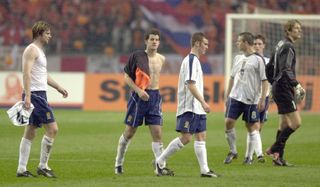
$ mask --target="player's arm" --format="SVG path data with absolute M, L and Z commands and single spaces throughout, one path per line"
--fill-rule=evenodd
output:
M 142 89 L 138 87 L 127 73 L 125 73 L 124 78 L 125 82 L 133 91 L 137 93 L 140 98 L 145 101 L 148 101 L 149 99 L 149 95 Z
M 158 52 L 159 56 L 160 61 L 161 59 L 162 65 L 166 64 L 166 60 L 165 56 L 159 53 Z
M 266 98 L 269 85 L 268 81 L 267 80 L 263 80 L 262 83 L 262 90 L 261 97 L 258 104 L 258 111 L 262 111 L 265 107 L 265 102 Z
M 68 97 L 68 92 L 55 81 L 54 80 L 48 73 L 47 78 L 47 84 L 55 89 L 60 93 L 62 94 L 64 98 Z
M 23 54 L 22 59 L 22 65 L 23 81 L 23 85 L 24 89 L 25 97 L 24 99 L 25 103 L 24 105 L 26 109 L 29 109 L 31 104 L 31 87 L 30 89 L 31 81 L 31 70 L 36 58 L 37 58 L 38 54 L 37 50 L 34 47 L 30 46 L 28 47 L 27 47 Z
M 210 108 L 209 106 L 204 99 L 204 98 L 200 93 L 197 88 L 194 81 L 187 81 L 187 84 L 188 88 L 193 96 L 200 102 L 202 106 L 205 111 L 205 112 L 209 113 L 210 112 Z
M 283 74 L 284 73 L 288 79 L 289 84 L 293 86 L 295 89 L 295 93 L 298 97 L 300 101 L 301 100 L 304 98 L 305 94 L 306 93 L 304 89 L 301 85 L 296 79 L 296 77 L 294 73 L 293 74 L 292 63 L 294 58 L 294 54 L 295 55 L 293 50 L 291 47 L 287 47 L 284 51 L 285 54 L 287 54 L 283 56 L 285 56 L 285 62 Z
M 234 78 L 232 77 L 230 77 L 227 90 L 226 93 L 226 98 L 228 98 L 232 89 L 234 82 Z
M 261 96 L 258 105 L 258 111 L 263 111 L 265 107 L 266 103 L 266 98 L 268 93 L 267 93 L 269 86 L 268 80 L 267 80 L 265 67 L 266 67 L 265 63 L 264 58 L 261 57 L 261 60 L 258 61 L 259 65 L 259 71 L 261 83 Z
M 284 58 L 285 62 L 284 65 L 283 72 L 286 76 L 287 77 L 290 84 L 291 85 L 294 87 L 295 87 L 299 84 L 296 78 L 292 69 L 292 63 L 295 55 L 293 49 L 291 47 L 287 47 L 283 52 L 285 55 L 284 54 L 285 60 Z

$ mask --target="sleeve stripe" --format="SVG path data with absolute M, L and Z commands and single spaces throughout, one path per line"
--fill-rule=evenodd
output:
M 194 56 L 193 54 L 189 54 L 189 80 L 191 80 L 192 74 L 192 68 L 193 64 Z

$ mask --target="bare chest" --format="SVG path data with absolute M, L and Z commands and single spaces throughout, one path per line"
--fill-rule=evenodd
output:
M 160 73 L 163 63 L 160 59 L 156 58 L 158 59 L 149 59 L 149 70 L 151 75 L 158 74 Z

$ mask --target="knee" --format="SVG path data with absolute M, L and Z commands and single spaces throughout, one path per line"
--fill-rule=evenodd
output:
M 186 135 L 181 137 L 180 136 L 180 140 L 183 145 L 185 145 L 189 143 L 192 139 L 192 138 L 191 134 L 190 136 Z
M 47 132 L 47 134 L 48 136 L 53 138 L 57 135 L 58 131 L 58 127 L 57 126 L 55 127 L 49 128 Z
M 152 135 L 153 141 L 158 142 L 160 142 L 162 139 L 162 135 L 161 131 L 155 131 L 157 132 L 153 132 Z
M 37 132 L 29 132 L 24 134 L 24 138 L 29 140 L 32 141 L 33 141 L 34 137 L 35 139 L 36 133 Z
M 132 139 L 135 133 L 135 131 L 133 130 L 125 130 L 125 133 L 124 131 L 123 135 L 126 140 L 128 140 Z
M 234 121 L 230 120 L 226 120 L 225 122 L 225 126 L 226 130 L 228 130 L 234 128 Z
M 292 128 L 294 129 L 292 130 L 298 130 L 296 129 L 300 128 L 301 124 L 301 122 L 294 124 Z

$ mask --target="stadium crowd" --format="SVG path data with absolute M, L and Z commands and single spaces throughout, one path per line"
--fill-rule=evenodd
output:
M 101 53 L 107 48 L 112 47 L 116 54 L 127 53 L 136 49 L 144 49 L 143 36 L 144 31 L 152 25 L 144 16 L 138 7 L 141 2 L 147 3 L 144 0 L 53 0 L 0 0 L 0 45 L 25 45 L 32 40 L 31 25 L 36 20 L 47 20 L 53 27 L 53 35 L 55 38 L 49 48 L 48 53 L 76 53 L 80 52 L 91 53 Z M 230 13 L 243 12 L 242 5 L 246 2 L 248 13 L 254 13 L 257 7 L 278 11 L 302 14 L 320 14 L 320 7 L 316 6 L 317 0 L 300 1 L 298 0 L 223 0 L 182 0 L 176 1 L 175 11 L 183 15 L 186 9 L 192 10 L 199 15 L 201 24 L 206 26 L 206 33 L 210 43 L 209 54 L 221 54 L 224 50 L 224 42 L 225 14 Z M 176 53 L 165 40 L 162 42 L 161 51 L 168 53 Z M 154 3 L 153 1 L 149 1 L 148 3 Z

